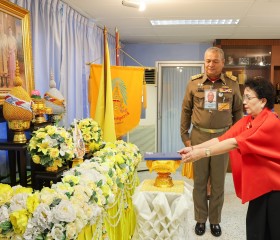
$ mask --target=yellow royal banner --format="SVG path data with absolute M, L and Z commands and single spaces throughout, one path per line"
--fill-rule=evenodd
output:
M 139 124 L 141 114 L 142 102 L 142 93 L 144 73 L 144 68 L 137 67 L 111 66 L 112 92 L 113 96 L 114 116 L 115 124 L 116 136 L 119 137 L 124 135 Z M 94 118 L 95 114 L 100 82 L 101 78 L 102 69 L 102 65 L 96 64 L 91 64 L 90 76 L 88 86 L 88 92 L 90 108 L 90 114 L 91 118 Z

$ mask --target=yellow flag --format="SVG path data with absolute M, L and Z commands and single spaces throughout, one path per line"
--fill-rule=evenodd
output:
M 110 60 L 109 49 L 107 39 L 106 28 L 104 31 L 104 59 L 102 67 L 101 79 L 100 81 L 99 90 L 96 107 L 95 115 L 94 120 L 98 122 L 103 132 L 103 139 L 107 142 L 115 142 L 116 138 L 114 118 L 114 114 L 112 94 L 112 83 L 111 79 Z
M 111 74 L 112 86 L 113 100 L 114 112 L 115 128 L 116 136 L 119 137 L 124 135 L 135 127 L 139 124 L 141 114 L 142 98 L 143 81 L 144 73 L 144 68 L 140 67 L 111 66 Z M 100 77 L 102 74 L 102 65 L 92 64 L 91 69 L 89 83 L 89 92 L 90 114 L 91 117 L 95 115 L 96 110 L 97 106 L 97 94 L 100 87 Z
M 113 94 L 114 111 L 115 125 L 116 133 L 117 137 L 125 135 L 129 131 L 136 127 L 139 123 L 141 115 L 142 103 L 142 92 L 143 84 L 144 68 L 140 67 L 131 67 L 115 66 L 111 66 Z

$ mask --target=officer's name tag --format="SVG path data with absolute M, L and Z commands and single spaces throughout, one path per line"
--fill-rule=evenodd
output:
M 224 88 L 220 88 L 219 91 L 220 92 L 232 92 L 232 89 L 231 88 L 227 88 L 223 87 Z
M 229 110 L 230 106 L 229 103 L 218 103 L 218 111 Z

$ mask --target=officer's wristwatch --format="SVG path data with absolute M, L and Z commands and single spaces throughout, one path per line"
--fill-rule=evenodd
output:
M 205 152 L 206 157 L 210 157 L 211 155 L 211 150 L 207 148 L 206 147 Z

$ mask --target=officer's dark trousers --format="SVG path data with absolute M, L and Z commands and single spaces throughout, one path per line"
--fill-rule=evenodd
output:
M 247 240 L 280 240 L 280 191 L 273 191 L 263 195 L 249 202 L 249 204 L 246 221 Z

